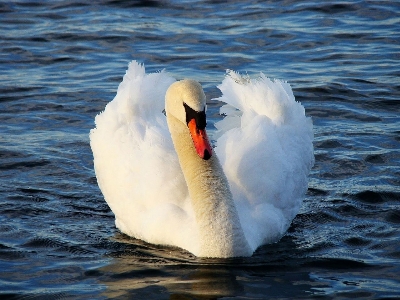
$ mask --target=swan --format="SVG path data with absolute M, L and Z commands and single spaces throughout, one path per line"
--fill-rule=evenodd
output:
M 220 109 L 223 119 L 215 124 L 216 130 L 212 137 L 217 145 L 212 146 L 206 131 L 206 97 L 200 83 L 190 79 L 177 81 L 165 71 L 147 74 L 143 65 L 132 60 L 115 97 L 95 119 L 95 128 L 90 131 L 90 143 L 94 159 L 94 168 L 98 184 L 109 206 L 115 215 L 115 226 L 123 233 L 150 243 L 180 247 L 200 257 L 226 258 L 230 257 L 251 256 L 259 246 L 277 241 L 283 236 L 300 209 L 308 184 L 308 175 L 314 163 L 313 144 L 313 127 L 311 118 L 306 117 L 304 107 L 295 101 L 290 85 L 283 81 L 269 79 L 262 72 L 256 80 L 230 70 L 220 86 L 222 96 L 214 100 L 226 103 Z

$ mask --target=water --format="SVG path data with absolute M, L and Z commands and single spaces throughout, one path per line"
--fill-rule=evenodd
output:
M 31 1 L 9 1 L 0 5 L 0 298 L 5 299 L 54 299 L 61 298 L 84 299 L 126 298 L 135 299 L 201 299 L 338 298 L 385 299 L 400 297 L 400 80 L 400 5 L 394 1 L 344 1 L 327 3 L 318 1 L 230 1 L 228 5 L 222 1 L 97 1 L 96 5 L 85 1 L 60 1 L 42 3 Z M 262 247 L 250 259 L 199 259 L 182 250 L 146 244 L 121 234 L 114 227 L 114 218 L 97 187 L 88 136 L 95 116 L 114 96 L 128 63 L 132 59 L 144 62 L 149 73 L 165 68 L 177 78 L 190 77 L 201 81 L 209 98 L 220 96 L 215 86 L 221 82 L 227 68 L 255 75 L 262 70 L 267 76 L 288 80 L 292 85 L 296 99 L 302 102 L 314 123 L 316 164 L 311 173 L 309 187 L 302 209 L 285 236 L 278 243 Z M 216 106 L 211 106 L 211 124 L 219 118 Z

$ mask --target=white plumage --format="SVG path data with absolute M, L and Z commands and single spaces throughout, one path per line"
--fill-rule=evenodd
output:
M 165 72 L 145 74 L 144 66 L 132 61 L 115 97 L 95 119 L 96 128 L 91 130 L 90 141 L 94 157 L 94 164 L 99 186 L 108 204 L 116 216 L 116 226 L 124 233 L 151 243 L 177 246 L 185 249 L 198 256 L 223 257 L 250 255 L 260 245 L 277 241 L 286 231 L 300 208 L 308 183 L 307 177 L 314 161 L 312 141 L 313 137 L 311 119 L 306 117 L 303 106 L 295 100 L 289 84 L 278 80 L 272 81 L 261 74 L 258 79 L 250 79 L 230 71 L 219 87 L 223 95 L 217 100 L 228 103 L 221 108 L 224 119 L 216 124 L 218 140 L 211 161 L 218 156 L 233 196 L 232 207 L 214 213 L 213 221 L 199 220 L 207 218 L 198 206 L 201 201 L 192 199 L 187 186 L 196 183 L 186 182 L 182 170 L 186 164 L 181 167 L 164 114 L 166 90 L 176 81 Z M 231 229 L 234 233 L 230 234 L 224 229 L 230 219 L 241 228 Z M 213 194 L 212 188 L 206 187 L 203 195 Z M 206 237 L 205 232 L 214 232 L 214 237 Z M 241 221 L 234 221 L 236 212 Z M 196 173 L 188 168 L 187 174 Z M 240 229 L 245 235 L 236 234 Z

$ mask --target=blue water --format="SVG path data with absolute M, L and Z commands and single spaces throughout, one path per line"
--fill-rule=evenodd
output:
M 0 299 L 66 299 L 246 299 L 339 298 L 384 299 L 400 297 L 400 4 L 395 1 L 228 1 L 93 1 L 58 1 L 7 1 L 0 4 Z M 148 72 L 154 72 L 165 68 L 177 78 L 190 77 L 202 82 L 208 98 L 220 96 L 216 85 L 222 81 L 227 68 L 254 75 L 263 72 L 270 77 L 287 80 L 292 85 L 296 99 L 302 103 L 314 123 L 316 163 L 310 176 L 309 189 L 302 208 L 286 235 L 277 243 L 262 247 L 251 258 L 231 259 L 199 259 L 180 249 L 150 245 L 119 233 L 114 225 L 114 217 L 105 202 L 96 182 L 88 136 L 95 117 L 113 97 L 131 59 L 145 63 Z M 215 105 L 210 108 L 211 124 L 220 118 Z

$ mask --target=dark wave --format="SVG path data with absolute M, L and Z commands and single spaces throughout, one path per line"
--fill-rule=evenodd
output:
M 71 298 L 75 299 L 122 298 L 150 299 L 283 298 L 393 298 L 399 295 L 399 242 L 400 132 L 399 128 L 400 68 L 398 57 L 399 33 L 399 5 L 395 2 L 345 2 L 335 3 L 286 1 L 282 2 L 264 1 L 189 1 L 104 1 L 93 2 L 75 0 L 51 2 L 13 1 L 0 3 L 1 28 L 0 123 L 0 299 L 44 299 Z M 261 71 L 268 77 L 287 80 L 293 88 L 295 98 L 303 104 L 314 125 L 314 147 L 316 160 L 302 208 L 280 242 L 260 247 L 251 258 L 217 259 L 197 258 L 184 250 L 146 243 L 119 233 L 115 226 L 114 216 L 98 189 L 88 135 L 96 116 L 115 95 L 128 63 L 132 58 L 144 63 L 149 73 L 165 69 L 177 78 L 192 77 L 204 85 L 208 100 L 221 94 L 215 86 L 222 81 L 226 69 L 233 69 L 256 77 Z M 210 126 L 221 118 L 218 111 L 221 104 L 210 102 Z
M 366 190 L 353 195 L 351 195 L 354 200 L 360 201 L 364 203 L 376 204 L 388 202 L 399 202 L 400 198 L 400 193 L 392 192 L 386 192 L 384 191 L 380 192 L 368 190 Z

